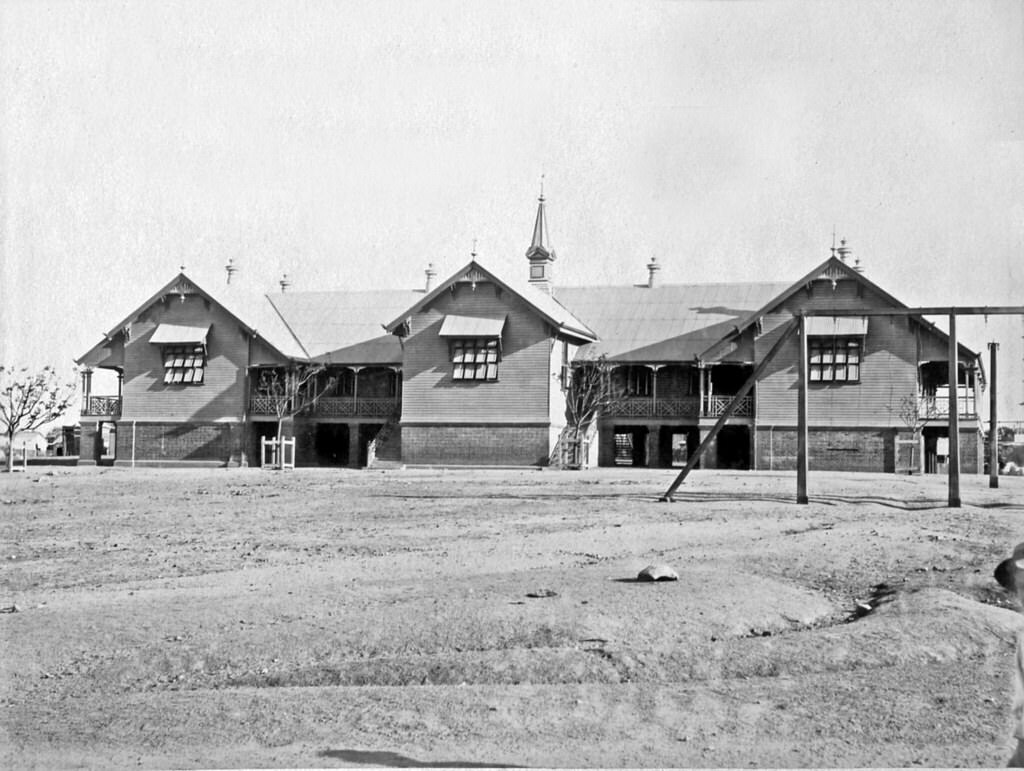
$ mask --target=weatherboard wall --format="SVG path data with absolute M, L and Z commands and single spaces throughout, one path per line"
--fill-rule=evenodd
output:
M 917 396 L 917 344 L 915 332 L 910 327 L 906 318 L 878 316 L 868 318 L 868 330 L 862 346 L 860 381 L 848 383 L 810 383 L 808 391 L 808 422 L 811 427 L 867 426 L 876 427 L 898 427 L 903 425 L 898 414 L 899 403 L 904 396 Z M 763 319 L 762 333 L 755 342 L 758 361 L 762 360 L 782 333 L 782 327 L 801 309 L 850 310 L 892 307 L 888 301 L 852 280 L 839 280 L 834 289 L 830 281 L 819 280 L 811 283 L 810 293 L 802 289 Z M 758 426 L 794 425 L 797 413 L 799 341 L 794 334 L 762 374 L 756 385 L 756 413 Z
M 155 302 L 132 322 L 130 340 L 125 346 L 121 423 L 134 420 L 163 421 L 209 421 L 242 419 L 244 412 L 245 376 L 249 353 L 249 335 L 229 313 L 197 295 L 186 295 L 183 300 L 173 294 L 165 300 Z M 191 326 L 210 326 L 207 342 L 207 359 L 203 382 L 199 384 L 165 384 L 162 348 L 149 342 L 159 324 Z
M 402 424 L 433 423 L 497 424 L 550 422 L 549 392 L 552 387 L 551 369 L 552 339 L 546 323 L 521 299 L 489 282 L 478 282 L 474 288 L 468 283 L 454 284 L 454 291 L 441 293 L 426 309 L 411 318 L 411 334 L 404 340 Z M 454 379 L 448 340 L 438 336 L 444 317 L 450 314 L 468 316 L 508 315 L 502 337 L 497 381 L 462 381 Z

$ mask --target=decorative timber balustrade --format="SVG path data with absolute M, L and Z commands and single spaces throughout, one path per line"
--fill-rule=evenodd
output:
M 918 403 L 919 414 L 922 419 L 949 419 L 949 396 L 921 396 Z M 973 390 L 969 388 L 966 393 L 960 394 L 957 399 L 958 417 L 975 418 L 977 414 Z
M 703 406 L 698 396 L 677 398 L 628 397 L 615 404 L 605 414 L 614 417 L 671 418 L 720 417 L 734 397 L 715 395 L 705 396 Z M 752 417 L 754 413 L 753 397 L 748 395 L 742 398 L 732 417 Z
M 88 416 L 119 416 L 121 411 L 121 400 L 119 396 L 96 395 L 87 395 L 84 400 L 82 414 Z
M 316 417 L 354 417 L 389 418 L 398 412 L 401 399 L 394 397 L 322 397 L 304 414 Z M 250 400 L 250 413 L 254 415 L 275 415 L 274 400 L 269 397 L 254 394 Z

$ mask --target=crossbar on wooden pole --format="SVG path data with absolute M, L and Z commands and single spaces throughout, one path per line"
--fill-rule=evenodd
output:
M 851 317 L 860 316 L 908 316 L 931 315 L 1024 315 L 1024 306 L 927 306 L 923 307 L 890 309 L 863 309 L 859 310 L 845 309 L 808 309 L 801 312 L 807 316 Z
M 743 397 L 747 395 L 763 371 L 781 349 L 784 342 L 791 336 L 798 325 L 798 318 L 793 318 L 785 326 L 781 335 L 764 358 L 755 368 L 750 376 L 734 397 L 716 423 L 702 441 L 660 500 L 671 502 L 673 493 L 677 490 L 721 429 L 739 406 Z

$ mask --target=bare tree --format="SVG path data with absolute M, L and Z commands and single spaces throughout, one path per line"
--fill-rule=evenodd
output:
M 257 393 L 266 400 L 277 420 L 277 441 L 282 439 L 284 421 L 297 415 L 307 409 L 312 408 L 323 395 L 334 387 L 336 378 L 319 378 L 326 368 L 323 364 L 300 364 L 287 367 L 261 370 L 257 382 Z
M 928 422 L 928 417 L 922 414 L 920 402 L 916 395 L 910 394 L 902 397 L 896 405 L 891 403 L 887 406 L 890 413 L 895 414 L 911 433 L 913 438 L 911 449 L 910 465 L 912 469 L 916 468 L 916 453 L 920 440 L 921 428 Z
M 611 411 L 626 398 L 626 390 L 618 384 L 613 376 L 614 366 L 604 354 L 577 362 L 566 375 L 568 382 L 566 397 L 566 416 L 573 443 L 578 444 L 592 423 L 604 413 Z
M 75 377 L 65 383 L 54 367 L 48 366 L 34 373 L 27 368 L 16 369 L 0 365 L 0 426 L 8 439 L 7 470 L 12 472 L 14 458 L 13 447 L 14 437 L 18 432 L 35 430 L 59 418 L 71 407 L 77 384 Z

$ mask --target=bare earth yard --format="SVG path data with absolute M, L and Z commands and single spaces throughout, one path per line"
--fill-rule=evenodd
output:
M 995 565 L 1024 534 L 1024 478 L 1003 478 L 997 491 L 976 475 L 962 480 L 962 509 L 947 509 L 944 478 L 811 473 L 811 505 L 796 506 L 793 474 L 695 472 L 672 504 L 657 502 L 673 471 L 359 471 L 159 470 L 34 468 L 0 478 L 0 692 L 0 766 L 8 768 L 98 767 L 537 766 L 1002 766 L 1010 752 L 1009 677 L 1014 635 L 1021 622 L 990 577 Z M 651 562 L 668 562 L 681 574 L 678 583 L 638 583 L 635 574 Z M 873 609 L 850 621 L 858 600 Z

